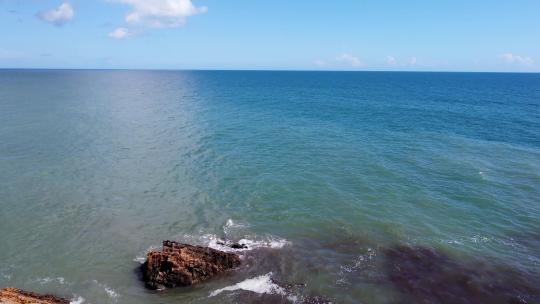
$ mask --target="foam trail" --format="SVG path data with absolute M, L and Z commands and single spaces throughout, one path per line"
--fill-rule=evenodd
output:
M 261 248 L 266 248 L 279 249 L 284 247 L 290 244 L 290 242 L 284 239 L 272 236 L 257 240 L 244 238 L 240 240 L 236 243 L 248 246 L 245 248 L 231 248 L 230 246 L 234 242 L 222 240 L 215 235 L 208 234 L 203 236 L 202 239 L 204 240 L 208 247 L 218 250 L 228 252 L 234 252 L 251 250 Z
M 94 280 L 93 281 L 93 282 L 103 289 L 108 296 L 116 303 L 120 295 L 113 289 L 105 284 L 98 282 L 100 281 Z
M 213 297 L 223 292 L 227 291 L 231 291 L 242 290 L 249 291 L 261 294 L 274 294 L 286 296 L 287 292 L 281 287 L 274 283 L 271 279 L 272 272 L 268 274 L 245 280 L 234 285 L 215 290 L 210 293 L 209 297 Z
M 85 299 L 84 298 L 80 296 L 77 296 L 73 298 L 70 302 L 70 304 L 81 304 L 85 303 Z

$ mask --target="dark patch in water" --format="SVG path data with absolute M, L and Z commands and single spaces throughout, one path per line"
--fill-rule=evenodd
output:
M 242 291 L 235 297 L 236 303 L 267 304 L 276 304 L 280 303 L 285 304 L 290 304 L 294 302 L 293 301 L 284 296 L 268 294 L 259 294 L 251 292 L 246 291 Z M 318 296 L 314 296 L 314 297 L 298 299 L 293 303 L 303 304 L 330 304 L 334 302 L 322 297 Z
M 422 303 L 461 303 L 465 304 L 474 303 L 540 303 L 540 287 L 538 279 L 512 268 L 501 266 L 492 266 L 478 261 L 471 265 L 456 261 L 440 251 L 426 248 L 417 248 L 405 246 L 399 246 L 385 250 L 388 276 L 389 280 L 398 290 L 414 299 L 413 302 Z

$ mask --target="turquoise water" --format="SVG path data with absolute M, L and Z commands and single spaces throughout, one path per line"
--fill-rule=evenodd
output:
M 62 295 L 88 303 L 221 303 L 283 301 L 318 295 L 339 303 L 370 303 L 445 302 L 444 292 L 423 281 L 405 282 L 393 272 L 396 266 L 429 278 L 426 249 L 450 263 L 435 258 L 435 281 L 442 290 L 455 290 L 458 272 L 473 273 L 473 285 L 481 291 L 494 276 L 520 298 L 532 303 L 539 299 L 534 280 L 540 276 L 540 74 L 333 72 L 123 71 L 4 71 L 0 71 L 0 285 Z M 247 263 L 244 268 L 200 286 L 159 292 L 146 291 L 136 271 L 146 250 L 159 245 L 165 238 L 215 247 L 217 239 L 248 242 L 257 249 L 240 252 Z M 286 296 L 258 294 L 239 290 L 210 294 L 214 291 L 265 275 L 284 283 L 304 283 Z M 412 254 L 401 248 L 415 248 Z

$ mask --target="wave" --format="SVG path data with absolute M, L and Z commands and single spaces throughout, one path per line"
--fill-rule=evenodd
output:
M 222 238 L 215 234 L 207 234 L 197 235 L 185 234 L 179 237 L 175 238 L 175 240 L 186 243 L 196 245 L 209 247 L 218 250 L 226 252 L 234 252 L 240 254 L 243 252 L 261 248 L 280 249 L 292 243 L 285 239 L 275 236 L 270 235 L 260 236 L 256 236 L 245 234 L 240 238 L 235 241 L 227 237 L 231 230 L 244 228 L 250 225 L 243 223 L 239 223 L 229 218 L 223 226 L 223 230 L 225 234 L 225 238 Z M 132 261 L 142 264 L 146 261 L 147 253 L 153 250 L 159 250 L 162 246 L 152 245 L 143 252 L 139 253 Z M 232 246 L 234 245 L 242 245 L 240 246 Z
M 70 304 L 82 304 L 86 302 L 86 301 L 83 297 L 79 296 L 75 296 L 74 298 L 70 300 Z
M 93 280 L 93 282 L 101 288 L 103 289 L 103 290 L 108 296 L 112 301 L 116 303 L 120 295 L 113 289 L 107 285 L 99 282 L 97 280 Z
M 246 251 L 263 248 L 279 249 L 284 247 L 291 243 L 284 239 L 273 236 L 257 237 L 252 239 L 246 238 L 241 239 L 236 242 L 229 240 L 225 240 L 220 238 L 212 234 L 208 234 L 201 237 L 206 240 L 206 246 L 218 250 L 228 252 L 239 252 Z M 230 247 L 234 244 L 241 245 L 242 248 L 234 248 Z
M 267 274 L 245 280 L 233 285 L 212 291 L 208 297 L 213 297 L 225 292 L 229 291 L 230 292 L 240 290 L 248 291 L 260 294 L 271 294 L 283 296 L 293 302 L 297 302 L 297 297 L 289 293 L 282 287 L 276 284 L 272 279 L 272 273 Z

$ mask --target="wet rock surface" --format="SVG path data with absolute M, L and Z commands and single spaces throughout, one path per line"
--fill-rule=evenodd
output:
M 68 304 L 71 302 L 68 300 L 51 295 L 43 295 L 14 288 L 5 288 L 0 290 L 0 303 L 5 304 Z
M 196 246 L 170 241 L 164 241 L 162 251 L 152 251 L 147 254 L 147 259 L 142 268 L 144 282 L 147 287 L 153 289 L 160 289 L 193 285 L 207 280 L 216 275 L 227 271 L 240 265 L 241 263 L 239 256 L 233 253 L 222 252 L 211 248 Z
M 234 243 L 231 245 L 230 246 L 231 248 L 236 249 L 248 249 L 248 246 L 246 244 Z
M 419 303 L 456 303 L 460 304 L 479 303 L 540 303 L 540 283 L 538 279 L 516 269 L 498 265 L 486 265 L 480 262 L 474 264 L 467 264 L 452 258 L 442 252 L 427 248 L 418 248 L 403 246 L 397 246 L 384 251 L 387 262 L 387 268 L 388 278 L 393 286 Z
M 218 245 L 226 246 L 231 248 L 234 249 L 249 249 L 249 248 L 246 244 L 238 243 L 234 242 L 229 244 L 230 243 L 224 242 L 217 242 Z

